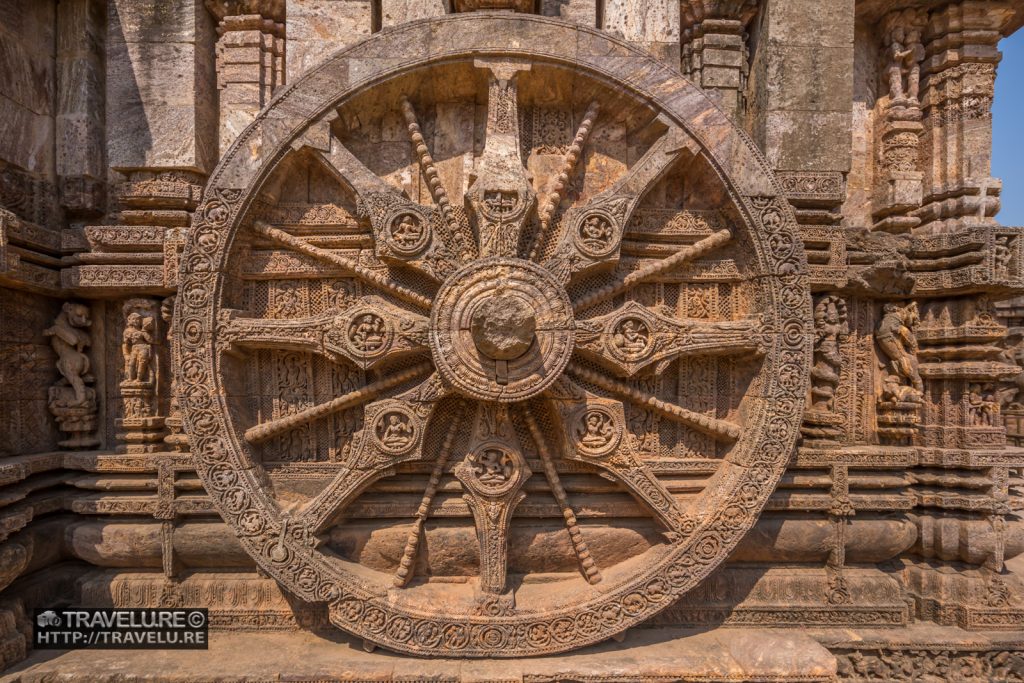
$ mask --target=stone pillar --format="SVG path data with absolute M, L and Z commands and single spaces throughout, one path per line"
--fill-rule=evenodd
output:
M 854 0 L 836 0 L 824 3 L 813 0 L 788 0 L 768 3 L 767 14 L 759 23 L 760 31 L 751 69 L 750 96 L 757 106 L 747 116 L 752 134 L 776 171 L 811 172 L 848 172 L 850 165 L 851 113 L 854 43 Z
M 0 43 L 3 47 L 0 57 L 0 142 L 0 205 L 25 220 L 48 226 L 58 222 L 55 180 L 54 145 L 54 120 L 56 93 L 55 62 L 55 3 L 32 0 L 9 0 L 0 4 Z
M 215 33 L 213 23 L 201 0 L 165 0 L 160 2 L 142 3 L 131 0 L 111 0 L 107 7 L 107 76 L 106 87 L 107 109 L 106 132 L 109 167 L 114 171 L 177 169 L 206 174 L 217 162 L 217 105 L 214 54 Z
M 59 180 L 60 203 L 71 220 L 99 217 L 105 211 L 104 84 L 105 3 L 98 0 L 63 0 L 57 4 L 57 85 L 60 95 L 57 99 L 56 122 L 56 170 Z
M 253 121 L 258 113 L 269 101 L 276 87 L 284 83 L 285 40 L 284 4 L 274 0 L 207 0 L 206 5 L 217 21 L 218 39 L 216 49 L 217 71 L 217 83 L 219 98 L 219 152 L 222 156 L 241 131 Z
M 846 196 L 845 177 L 850 169 L 851 156 L 854 49 L 854 1 L 844 0 L 822 3 L 815 0 L 789 0 L 768 3 L 756 25 L 756 41 L 750 45 L 753 51 L 743 110 L 740 117 L 778 175 L 799 223 L 820 232 L 834 230 L 843 218 L 840 208 Z
M 598 27 L 598 0 L 539 0 L 540 15 L 554 17 L 591 27 Z
M 883 90 L 887 88 L 887 94 L 879 99 L 878 105 L 881 109 L 876 120 L 877 175 L 873 200 L 874 228 L 896 233 L 908 232 L 920 223 L 920 218 L 907 214 L 921 206 L 923 175 L 920 170 L 920 137 L 923 127 L 921 121 L 922 115 L 919 96 L 921 63 L 925 52 L 920 40 L 928 16 L 923 10 L 906 9 L 889 13 L 881 22 L 884 47 L 880 72 Z
M 951 4 L 931 13 L 924 37 L 926 54 L 922 69 L 923 85 L 922 96 L 923 120 L 924 194 L 922 206 L 915 214 L 927 232 L 946 232 L 970 225 L 992 225 L 999 206 L 1000 180 L 991 177 L 991 110 L 996 70 L 1001 54 L 997 48 L 1001 29 L 1012 19 L 1014 3 L 1006 1 L 967 0 Z
M 680 2 L 676 0 L 604 0 L 603 29 L 613 35 L 645 48 L 658 58 L 676 68 L 680 62 Z
M 681 68 L 683 73 L 701 87 L 716 96 L 725 110 L 736 115 L 741 109 L 749 69 L 746 28 L 757 12 L 758 0 L 742 0 L 737 3 L 718 0 L 683 0 L 681 4 L 682 51 Z

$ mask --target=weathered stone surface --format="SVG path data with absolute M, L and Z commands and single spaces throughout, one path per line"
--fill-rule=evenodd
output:
M 368 653 L 349 639 L 329 639 L 310 634 L 231 634 L 212 641 L 208 652 L 148 652 L 147 671 L 160 672 L 161 680 L 187 682 L 210 680 L 283 679 L 349 681 L 393 681 L 438 680 L 465 682 L 504 681 L 624 680 L 629 681 L 672 680 L 699 680 L 711 683 L 739 680 L 825 682 L 833 679 L 837 667 L 829 652 L 805 635 L 767 631 L 692 633 L 668 630 L 662 634 L 646 630 L 631 632 L 622 643 L 605 645 L 580 653 L 554 658 L 485 662 L 404 660 L 382 652 Z M 147 674 L 139 668 L 137 659 L 116 651 L 79 651 L 60 658 L 58 670 L 44 657 L 33 656 L 0 678 L 5 683 L 87 679 L 98 671 L 126 680 L 142 680 Z
M 382 0 L 64 0 L 4 5 L 0 17 L 0 319 L 0 666 L 11 680 L 171 679 L 482 680 L 1024 680 L 1024 531 L 1019 494 L 1024 439 L 1024 230 L 995 222 L 1002 182 L 990 176 L 990 112 L 999 39 L 1024 23 L 1024 9 L 1004 0 L 788 2 L 745 0 Z M 32 608 L 60 604 L 125 608 L 184 605 L 210 609 L 212 651 L 204 654 L 30 653 Z

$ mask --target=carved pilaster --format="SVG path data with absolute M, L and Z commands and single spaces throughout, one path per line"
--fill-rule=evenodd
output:
M 991 177 L 991 111 L 996 69 L 1001 56 L 997 48 L 1001 28 L 1010 20 L 1013 2 L 967 0 L 949 5 L 931 13 L 924 37 L 926 55 L 922 67 L 923 148 L 929 152 L 924 164 L 924 194 L 922 207 L 913 213 L 930 232 L 945 232 L 967 225 L 992 224 L 999 207 L 1000 180 Z
M 926 429 L 921 433 L 926 445 L 935 446 L 977 448 L 1002 448 L 1006 442 L 1001 405 L 1003 401 L 1000 383 L 1015 377 L 1019 371 L 1016 365 L 1008 361 L 1002 346 L 1007 333 L 1005 327 L 996 320 L 988 296 L 931 301 L 924 308 L 923 323 L 918 336 L 921 342 L 921 373 L 929 385 L 929 403 L 925 416 Z
M 925 53 L 921 37 L 927 18 L 925 11 L 914 9 L 889 12 L 881 22 L 883 46 L 881 75 L 889 94 L 880 100 L 881 111 L 876 124 L 876 150 L 879 171 L 873 200 L 873 215 L 876 229 L 899 233 L 908 232 L 920 223 L 920 219 L 906 214 L 921 206 L 923 174 L 920 170 L 921 107 L 919 98 L 922 61 Z
M 168 407 L 168 413 L 165 422 L 168 432 L 163 440 L 170 450 L 181 452 L 188 450 L 188 437 L 183 433 L 182 418 L 177 395 L 176 379 L 173 371 L 170 375 L 170 397 Z M 176 363 L 177 353 L 173 345 L 174 333 L 173 314 L 176 297 L 172 296 L 162 300 L 160 311 L 161 317 L 165 324 L 169 351 L 169 356 L 172 366 Z
M 237 136 L 269 101 L 276 87 L 284 83 L 285 44 L 284 3 L 274 0 L 206 0 L 206 6 L 217 21 L 217 84 L 219 91 L 219 143 L 220 155 L 224 153 Z

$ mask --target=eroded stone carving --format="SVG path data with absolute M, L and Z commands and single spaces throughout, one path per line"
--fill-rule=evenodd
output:
M 63 447 L 73 449 L 86 448 L 99 445 L 100 441 L 96 436 L 97 399 L 95 389 L 90 385 L 95 381 L 91 369 L 91 361 L 86 351 L 92 342 L 89 332 L 92 323 L 88 306 L 80 303 L 66 302 L 53 325 L 44 332 L 57 356 L 57 368 L 63 378 L 49 390 L 49 409 L 56 419 L 61 430 L 70 436 L 58 443 Z
M 924 400 L 924 386 L 919 367 L 916 327 L 921 322 L 916 301 L 903 306 L 893 303 L 883 304 L 882 315 L 875 332 L 875 341 L 879 349 L 881 366 L 880 391 L 878 399 L 878 427 L 879 435 L 899 442 L 910 438 L 916 433 L 921 405 Z
M 121 335 L 121 352 L 123 363 L 120 386 L 123 405 L 122 417 L 118 422 L 119 433 L 118 438 L 125 444 L 119 448 L 126 452 L 152 452 L 159 448 L 158 442 L 162 441 L 163 417 L 157 415 L 156 401 L 157 397 L 158 359 L 156 351 L 158 341 L 156 325 L 160 308 L 155 300 L 138 298 L 126 301 L 122 306 L 124 325 Z
M 836 411 L 835 398 L 837 388 L 840 384 L 843 359 L 840 349 L 840 343 L 849 333 L 847 303 L 839 296 L 827 295 L 818 299 L 814 310 L 815 332 L 814 364 L 811 370 L 811 404 L 804 417 L 803 434 L 807 439 L 835 443 L 836 438 L 843 434 L 843 416 Z
M 529 2 L 210 0 L 217 28 L 130 0 L 79 25 L 80 9 L 104 3 L 67 0 L 57 4 L 57 87 L 14 92 L 13 106 L 56 112 L 56 167 L 34 126 L 0 140 L 0 200 L 21 216 L 0 211 L 0 586 L 0 667 L 25 656 L 26 605 L 75 599 L 88 606 L 208 606 L 214 630 L 342 627 L 375 646 L 442 658 L 438 672 L 469 671 L 452 658 L 547 654 L 595 643 L 640 623 L 705 630 L 699 642 L 751 640 L 783 668 L 738 678 L 783 678 L 796 650 L 825 665 L 799 669 L 800 680 L 831 680 L 832 656 L 797 632 L 808 627 L 839 658 L 841 679 L 1019 679 L 1023 589 L 1014 557 L 1024 550 L 1019 496 L 1024 420 L 1018 394 L 1024 304 L 1005 299 L 1023 292 L 1021 229 L 996 224 L 1002 184 L 989 176 L 989 121 L 1000 39 L 1021 23 L 1024 9 L 1004 0 L 887 3 L 863 0 L 846 12 L 827 4 L 713 0 L 538 0 Z M 55 373 L 47 330 L 68 295 L 89 298 L 93 391 L 102 451 L 54 453 L 58 433 L 45 406 Z M 174 29 L 176 49 L 135 59 L 133 39 Z M 690 679 L 688 651 L 672 642 L 672 668 L 633 677 Z M 727 117 L 739 120 L 778 168 L 770 174 Z M 567 659 L 564 677 L 592 678 L 597 657 Z M 512 679 L 557 680 L 493 662 L 479 668 Z M 416 664 L 376 653 L 385 670 L 364 676 L 384 679 Z M 123 176 L 106 213 L 95 178 Z M 92 117 L 80 128 L 85 109 L 107 113 L 106 150 Z M 125 408 L 154 418 L 147 428 L 116 422 Z M 7 159 L 12 141 L 44 166 Z M 383 26 L 389 29 L 331 56 L 331 49 Z M 794 46 L 810 28 L 827 50 Z M 101 78 L 62 84 L 78 66 Z M 450 11 L 515 6 L 531 14 Z M 174 103 L 164 102 L 160 78 L 175 80 Z M 237 148 L 215 172 L 217 115 L 221 153 Z M 20 35 L 4 43 L 19 71 Z M 718 106 L 677 77 L 681 68 Z M 215 74 L 219 97 L 199 81 Z M 286 39 L 290 84 L 282 86 Z M 713 646 L 698 662 L 718 664 Z
M 885 48 L 887 63 L 885 71 L 892 106 L 917 105 L 919 100 L 921 64 L 926 53 L 922 44 L 922 30 L 927 17 L 919 10 L 912 8 L 892 13 L 886 19 L 888 28 Z

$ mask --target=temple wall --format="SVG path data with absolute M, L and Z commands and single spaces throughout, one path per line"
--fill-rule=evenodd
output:
M 416 22 L 508 5 L 503 15 L 537 14 L 601 33 L 643 51 L 708 94 L 713 144 L 723 144 L 725 121 L 753 140 L 804 244 L 808 311 L 806 406 L 789 462 L 751 530 L 712 575 L 643 627 L 773 627 L 806 629 L 840 658 L 840 675 L 858 679 L 850 654 L 863 646 L 835 635 L 841 629 L 884 630 L 895 644 L 918 622 L 930 622 L 949 652 L 969 647 L 964 631 L 1016 641 L 1008 650 L 1024 651 L 1024 580 L 1012 567 L 1024 548 L 1019 485 L 1024 461 L 1024 305 L 1024 229 L 996 221 L 1003 182 L 991 176 L 991 107 L 1000 40 L 1024 24 L 1024 9 L 1004 0 L 923 1 L 898 12 L 875 0 L 509 0 L 172 0 L 152 4 L 135 0 L 11 1 L 0 7 L 0 652 L 0 670 L 25 658 L 30 608 L 60 601 L 86 605 L 148 606 L 203 599 L 225 630 L 331 628 L 327 609 L 292 598 L 258 567 L 202 482 L 176 389 L 183 337 L 174 314 L 190 232 L 211 222 L 209 177 L 232 148 L 256 165 L 284 130 L 248 137 L 271 101 L 342 48 Z M 255 311 L 274 322 L 322 316 L 370 290 L 347 274 L 356 261 L 386 271 L 374 253 L 363 179 L 337 181 L 347 167 L 330 154 L 338 138 L 385 181 L 453 226 L 474 210 L 473 187 L 508 173 L 508 159 L 519 160 L 545 226 L 557 212 L 611 190 L 660 138 L 655 118 L 620 93 L 600 99 L 598 87 L 490 58 L 395 81 L 309 129 L 262 187 L 252 215 L 328 252 L 358 255 L 341 268 L 294 256 L 269 231 L 231 257 L 231 310 Z M 669 361 L 634 378 L 629 363 L 616 368 L 646 400 L 685 404 L 702 416 L 703 433 L 641 406 L 623 411 L 639 458 L 656 462 L 678 501 L 692 500 L 727 450 L 705 426 L 743 416 L 758 389 L 738 361 L 711 356 Z M 648 264 L 740 220 L 714 213 L 732 200 L 683 136 L 669 145 L 685 162 L 647 178 L 623 245 L 623 262 Z M 262 349 L 231 389 L 238 415 L 277 421 L 386 377 L 367 363 L 338 370 L 310 351 Z M 361 491 L 350 520 L 327 533 L 327 546 L 384 575 L 397 572 L 426 487 L 440 477 L 418 463 Z M 567 464 L 561 474 L 595 556 L 624 561 L 662 541 L 648 509 L 613 478 Z M 749 261 L 699 261 L 694 271 L 644 284 L 629 301 L 662 315 L 721 322 L 762 303 L 737 274 Z M 278 437 L 267 450 L 268 487 L 296 506 L 326 481 L 320 469 L 348 458 L 363 417 L 341 411 L 324 424 Z M 579 572 L 580 544 L 546 491 L 538 453 L 529 492 L 548 496 L 519 514 L 527 529 L 510 535 L 513 574 Z M 453 469 L 437 491 L 440 520 L 421 531 L 428 554 L 410 565 L 421 575 L 472 577 L 481 561 L 471 510 Z M 522 78 L 513 135 L 489 100 L 515 92 Z M 421 107 L 381 105 L 403 87 Z M 537 237 L 536 254 L 552 257 L 565 245 Z M 757 165 L 736 151 L 729 164 Z

